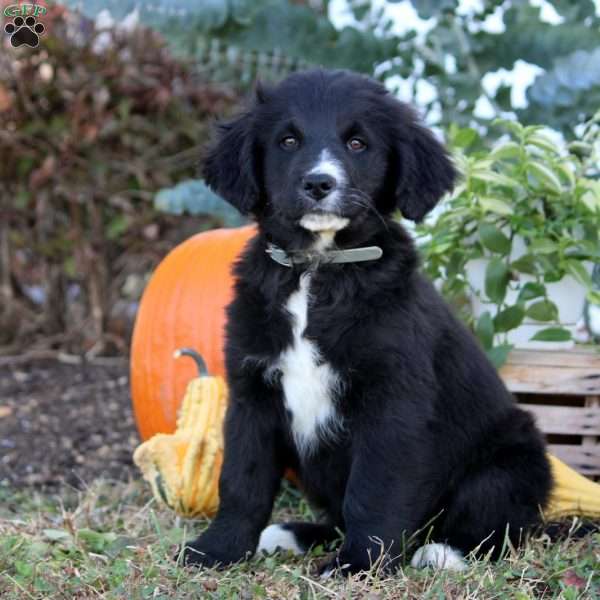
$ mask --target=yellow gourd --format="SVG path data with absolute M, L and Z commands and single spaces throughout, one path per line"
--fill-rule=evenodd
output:
M 189 383 L 182 403 L 175 434 L 157 434 L 139 446 L 134 452 L 133 459 L 142 472 L 144 479 L 150 483 L 155 497 L 183 517 L 213 516 L 218 506 L 218 483 L 223 457 L 223 440 L 222 427 L 228 396 L 226 384 L 222 377 L 209 375 L 202 357 L 192 349 L 182 349 L 175 352 L 175 358 L 183 355 L 192 357 L 198 365 L 200 376 Z
M 554 479 L 554 485 L 549 503 L 544 512 L 544 517 L 548 520 L 556 520 L 568 516 L 579 516 L 591 519 L 600 519 L 600 484 L 596 483 L 581 475 L 576 471 L 554 456 L 548 454 Z
M 200 376 L 189 383 L 182 405 L 175 434 L 157 434 L 137 448 L 134 454 L 134 461 L 141 470 L 144 478 L 150 483 L 155 497 L 180 515 L 186 517 L 214 515 L 218 507 L 218 483 L 223 457 L 223 442 L 222 425 L 228 397 L 226 384 L 222 377 L 208 375 L 204 362 L 198 353 L 190 349 L 183 349 L 175 352 L 176 357 L 183 355 L 192 356 L 198 365 Z M 568 516 L 579 516 L 600 520 L 600 485 L 584 477 L 554 456 L 548 454 L 554 478 L 554 486 L 549 503 L 544 512 L 545 519 L 553 520 Z

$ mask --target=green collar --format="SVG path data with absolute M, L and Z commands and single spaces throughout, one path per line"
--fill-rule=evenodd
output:
M 312 265 L 339 263 L 350 263 L 367 261 L 379 259 L 383 254 L 382 249 L 377 246 L 373 246 L 340 250 L 331 250 L 320 252 L 307 250 L 293 251 L 289 253 L 273 244 L 268 244 L 266 252 L 277 263 L 287 267 L 291 267 L 297 264 L 311 263 Z

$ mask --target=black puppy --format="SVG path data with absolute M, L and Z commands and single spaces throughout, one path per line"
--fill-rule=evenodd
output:
M 295 74 L 273 89 L 259 89 L 254 105 L 247 112 L 220 128 L 220 137 L 205 161 L 204 176 L 211 187 L 241 211 L 254 216 L 260 229 L 235 267 L 235 297 L 228 309 L 226 360 L 230 398 L 224 429 L 225 447 L 218 514 L 204 534 L 183 549 L 186 564 L 225 565 L 248 557 L 258 549 L 289 548 L 298 552 L 336 537 L 336 527 L 346 534 L 337 558 L 325 570 L 341 567 L 350 572 L 367 569 L 379 557 L 392 568 L 405 552 L 404 541 L 434 540 L 414 553 L 412 564 L 463 568 L 462 556 L 474 549 L 498 557 L 506 534 L 515 545 L 525 530 L 538 523 L 552 483 L 543 441 L 530 416 L 518 408 L 471 334 L 456 319 L 430 283 L 421 276 L 412 239 L 390 216 L 398 208 L 406 218 L 419 221 L 453 185 L 455 171 L 442 145 L 418 121 L 412 109 L 392 98 L 380 84 L 349 72 L 317 70 Z M 267 525 L 284 469 L 294 468 L 307 495 L 328 517 L 324 524 Z M 432 531 L 415 534 L 433 520 Z

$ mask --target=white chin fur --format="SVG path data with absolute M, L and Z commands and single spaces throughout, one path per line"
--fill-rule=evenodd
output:
M 304 228 L 312 232 L 335 231 L 341 230 L 349 224 L 349 219 L 332 214 L 309 213 L 309 214 L 304 215 L 300 221 L 300 225 Z

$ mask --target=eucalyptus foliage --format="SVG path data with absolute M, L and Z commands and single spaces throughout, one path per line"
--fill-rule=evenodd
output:
M 384 78 L 399 76 L 412 82 L 413 87 L 423 78 L 435 87 L 438 94 L 422 107 L 432 120 L 438 114 L 441 125 L 458 124 L 465 127 L 476 123 L 473 113 L 478 100 L 485 97 L 496 117 L 512 111 L 525 124 L 542 122 L 573 137 L 574 126 L 590 118 L 600 102 L 600 22 L 593 0 L 562 0 L 551 3 L 563 21 L 559 25 L 542 22 L 539 8 L 524 0 L 483 0 L 479 11 L 465 13 L 459 9 L 457 0 L 410 0 L 420 18 L 432 20 L 433 26 L 425 35 L 410 30 L 400 36 L 384 10 L 374 8 L 372 0 L 347 0 L 354 17 L 354 24 L 337 30 L 330 20 L 327 0 L 205 0 L 160 0 L 144 3 L 134 0 L 81 1 L 62 0 L 92 17 L 107 9 L 118 19 L 137 9 L 142 22 L 160 30 L 177 50 L 195 58 L 200 68 L 214 79 L 249 85 L 255 78 L 277 79 L 296 69 L 312 65 L 347 68 Z M 501 69 L 512 69 L 518 59 L 544 69 L 527 92 L 528 108 L 513 107 L 510 85 L 501 85 L 492 92 L 481 84 L 486 74 Z M 485 22 L 495 12 L 500 13 L 504 31 L 496 33 L 486 31 Z M 489 126 L 493 118 L 478 120 Z
M 210 190 L 202 180 L 187 179 L 172 187 L 160 190 L 155 197 L 154 205 L 158 210 L 172 214 L 180 215 L 184 214 L 197 215 L 210 215 L 215 218 L 226 227 L 236 227 L 247 223 L 246 219 L 231 205 L 227 203 L 219 196 Z
M 439 282 L 442 291 L 453 304 L 462 308 L 465 318 L 472 321 L 469 298 L 476 294 L 489 308 L 473 324 L 480 341 L 496 364 L 502 364 L 511 347 L 507 342 L 506 333 L 518 327 L 526 317 L 548 325 L 531 338 L 538 341 L 569 341 L 572 333 L 558 323 L 558 308 L 549 294 L 547 285 L 569 275 L 586 288 L 588 301 L 600 305 L 600 293 L 594 289 L 585 262 L 600 262 L 600 183 L 598 176 L 600 133 L 600 111 L 584 128 L 582 138 L 563 150 L 538 126 L 526 126 L 510 121 L 501 121 L 496 124 L 508 134 L 491 152 L 482 149 L 482 140 L 474 129 L 451 128 L 450 139 L 462 179 L 445 205 L 443 215 L 419 227 L 426 270 L 431 278 Z M 468 263 L 476 259 L 484 259 L 486 263 L 484 291 L 475 290 L 467 274 Z M 517 292 L 515 301 L 508 301 L 508 290 Z M 516 252 L 516 243 L 525 248 Z

